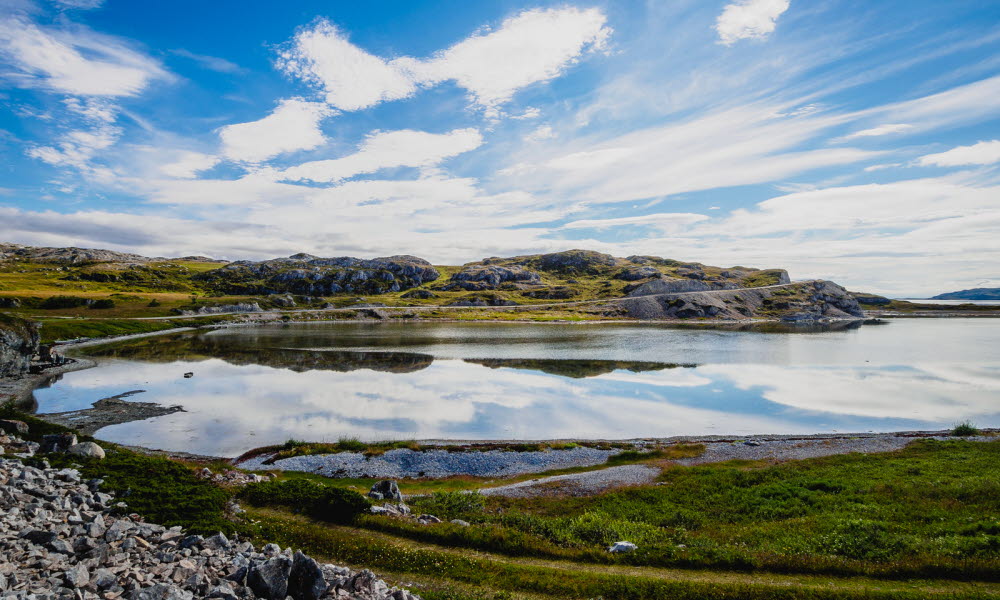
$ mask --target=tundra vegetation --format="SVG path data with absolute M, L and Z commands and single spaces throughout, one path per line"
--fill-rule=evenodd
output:
M 430 599 L 515 598 L 982 598 L 1000 595 L 1000 492 L 1000 441 L 925 440 L 893 453 L 836 456 L 775 464 L 736 462 L 690 467 L 675 466 L 668 450 L 622 457 L 663 468 L 656 484 L 612 491 L 595 496 L 516 499 L 460 492 L 500 483 L 463 478 L 442 481 L 404 480 L 399 484 L 408 501 L 414 512 L 434 514 L 445 522 L 431 525 L 366 512 L 371 501 L 362 495 L 374 481 L 329 479 L 307 474 L 280 474 L 277 479 L 244 487 L 221 487 L 195 475 L 205 464 L 145 455 L 109 444 L 106 460 L 56 455 L 45 456 L 54 466 L 81 465 L 84 477 L 100 477 L 134 509 L 153 521 L 201 532 L 239 532 L 257 541 L 294 546 L 325 560 L 368 567 Z M 65 430 L 7 407 L 0 416 L 28 421 L 33 437 Z M 609 554 L 605 548 L 620 539 L 635 542 L 639 550 L 625 554 Z M 234 497 L 248 511 L 239 518 L 226 511 Z

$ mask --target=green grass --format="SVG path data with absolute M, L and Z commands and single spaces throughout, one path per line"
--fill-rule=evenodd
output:
M 955 436 L 966 437 L 979 435 L 980 431 L 973 422 L 967 420 L 958 424 L 951 430 L 951 434 Z
M 465 517 L 474 527 L 457 529 L 419 527 L 379 517 L 366 518 L 364 525 L 408 538 L 513 555 L 607 562 L 604 546 L 621 538 L 640 544 L 640 550 L 621 559 L 635 565 L 710 568 L 891 577 L 942 577 L 1000 579 L 1000 442 L 922 441 L 901 452 L 881 455 L 847 455 L 767 466 L 732 464 L 667 469 L 659 485 L 618 491 L 592 498 L 488 499 L 484 512 Z

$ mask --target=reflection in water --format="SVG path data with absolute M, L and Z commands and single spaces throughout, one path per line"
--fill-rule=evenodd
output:
M 967 417 L 981 426 L 1000 426 L 1000 358 L 996 353 L 1000 329 L 988 323 L 968 330 L 955 321 L 951 330 L 926 322 L 893 323 L 885 327 L 790 336 L 786 335 L 638 327 L 460 326 L 412 327 L 409 339 L 402 328 L 358 325 L 227 330 L 147 339 L 100 347 L 101 367 L 68 374 L 53 386 L 36 392 L 42 413 L 82 409 L 99 399 L 131 389 L 147 389 L 135 400 L 184 405 L 187 412 L 103 428 L 97 436 L 117 442 L 218 455 L 235 455 L 250 448 L 294 438 L 328 442 L 347 435 L 370 439 L 525 439 L 661 437 L 670 435 L 784 433 L 945 428 Z M 915 345 L 921 337 L 933 343 Z

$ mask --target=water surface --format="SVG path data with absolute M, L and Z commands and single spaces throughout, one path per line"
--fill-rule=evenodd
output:
M 316 324 L 245 327 L 153 337 L 88 349 L 101 360 L 99 367 L 67 374 L 50 387 L 36 391 L 39 413 L 84 409 L 98 399 L 141 388 L 130 400 L 184 405 L 184 412 L 104 428 L 97 433 L 102 440 L 231 457 L 253 447 L 282 442 L 290 438 L 332 442 L 345 435 L 367 439 L 524 439 L 664 437 L 673 435 L 791 433 L 941 429 L 968 418 L 983 426 L 1000 426 L 1000 319 L 903 319 L 877 325 L 787 330 L 675 328 L 660 325 L 440 323 Z

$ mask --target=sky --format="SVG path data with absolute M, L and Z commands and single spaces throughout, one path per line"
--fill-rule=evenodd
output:
M 796 279 L 829 278 L 851 288 L 905 298 L 974 287 L 1000 287 L 1000 1 L 924 0 L 676 0 L 571 2 L 259 1 L 0 0 L 0 240 L 28 245 L 97 247 L 158 256 L 204 255 L 228 259 L 262 259 L 302 252 L 325 256 L 414 254 L 438 264 L 461 264 L 482 258 L 586 248 L 623 256 L 645 254 L 722 266 L 783 267 Z

